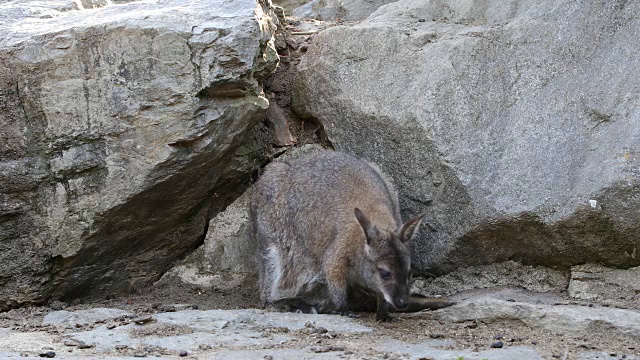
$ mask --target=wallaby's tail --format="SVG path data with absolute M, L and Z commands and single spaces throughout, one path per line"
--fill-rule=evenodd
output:
M 409 301 L 409 306 L 401 312 L 418 312 L 427 309 L 431 310 L 435 310 L 451 306 L 456 304 L 456 302 L 445 298 L 429 298 L 414 294 L 411 294 Z

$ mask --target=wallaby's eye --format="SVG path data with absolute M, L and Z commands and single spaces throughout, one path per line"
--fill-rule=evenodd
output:
M 386 279 L 390 279 L 391 277 L 391 273 L 389 271 L 382 269 L 379 270 L 379 271 L 381 278 Z

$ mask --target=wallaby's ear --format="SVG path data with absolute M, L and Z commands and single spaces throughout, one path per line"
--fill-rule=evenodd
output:
M 379 233 L 377 229 L 362 212 L 359 208 L 355 208 L 354 212 L 357 219 L 359 223 L 363 229 L 367 240 L 367 244 L 370 244 L 372 239 Z
M 426 213 L 415 217 L 409 220 L 401 226 L 398 232 L 401 241 L 405 243 L 412 239 L 417 232 L 417 230 L 419 227 L 426 214 Z

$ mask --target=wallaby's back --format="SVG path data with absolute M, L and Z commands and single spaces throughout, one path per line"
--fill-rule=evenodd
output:
M 340 152 L 324 151 L 287 162 L 275 162 L 268 165 L 254 189 L 251 200 L 250 218 L 258 248 L 259 278 L 260 295 L 264 304 L 275 303 L 282 300 L 302 299 L 320 311 L 332 311 L 341 299 L 332 299 L 331 287 L 351 285 L 343 282 L 358 282 L 357 276 L 353 278 L 351 269 L 365 258 L 365 235 L 354 213 L 354 209 L 360 209 L 381 230 L 396 230 L 401 223 L 396 191 L 377 168 L 352 156 Z

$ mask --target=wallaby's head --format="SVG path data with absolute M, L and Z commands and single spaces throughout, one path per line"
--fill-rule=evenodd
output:
M 411 272 L 411 261 L 408 243 L 414 235 L 424 217 L 424 214 L 411 219 L 398 228 L 390 231 L 378 229 L 360 210 L 356 208 L 355 215 L 366 236 L 365 251 L 365 257 L 361 271 L 362 278 L 371 290 L 375 291 L 397 310 L 404 310 L 409 303 Z

